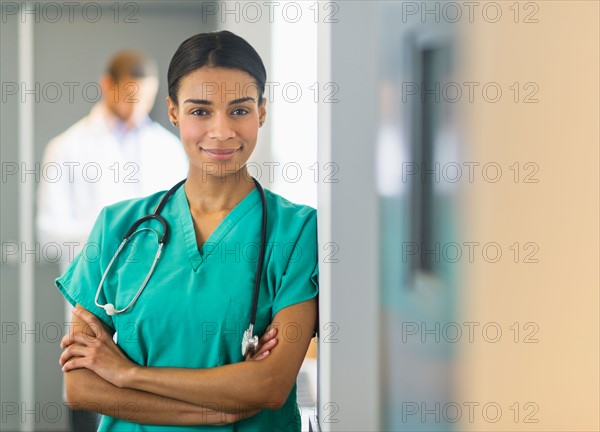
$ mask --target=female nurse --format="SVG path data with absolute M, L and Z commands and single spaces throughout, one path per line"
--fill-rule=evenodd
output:
M 296 378 L 316 327 L 318 285 L 316 211 L 310 207 L 294 204 L 265 188 L 267 219 L 264 264 L 261 276 L 254 334 L 262 335 L 255 355 L 244 358 L 241 351 L 242 336 L 249 323 L 262 228 L 263 205 L 260 192 L 245 165 L 256 146 L 259 129 L 266 120 L 266 102 L 263 96 L 267 71 L 256 51 L 243 39 L 228 31 L 198 34 L 183 42 L 171 60 L 168 73 L 168 111 L 171 122 L 179 128 L 181 140 L 190 161 L 187 181 L 168 198 L 160 213 L 170 228 L 159 260 L 136 301 L 128 308 L 152 266 L 162 228 L 154 219 L 143 223 L 114 262 L 103 283 L 98 285 L 121 241 L 133 222 L 153 212 L 165 195 L 165 191 L 143 198 L 121 202 L 102 209 L 86 246 L 55 284 L 74 307 L 71 331 L 62 339 L 60 363 L 65 373 L 68 404 L 73 408 L 103 413 L 99 431 L 189 431 L 213 430 L 300 431 L 300 418 L 296 400 Z M 108 304 L 123 312 L 109 315 L 102 306 Z

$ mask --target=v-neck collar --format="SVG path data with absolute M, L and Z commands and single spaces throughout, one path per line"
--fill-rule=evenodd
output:
M 183 233 L 190 262 L 194 271 L 198 269 L 200 265 L 206 258 L 207 251 L 205 249 L 206 245 L 209 245 L 211 249 L 217 247 L 220 242 L 239 221 L 245 215 L 260 201 L 259 191 L 255 188 L 246 195 L 225 217 L 211 234 L 200 249 L 198 247 L 193 221 L 189 204 L 183 185 L 176 192 L 174 197 L 177 204 L 182 231 Z

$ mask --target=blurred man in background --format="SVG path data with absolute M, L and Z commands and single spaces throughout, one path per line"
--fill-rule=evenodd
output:
M 89 114 L 50 142 L 45 150 L 43 158 L 44 175 L 38 188 L 37 211 L 37 222 L 38 238 L 42 244 L 55 243 L 62 251 L 59 263 L 61 274 L 82 249 L 97 217 L 103 207 L 122 200 L 144 196 L 169 188 L 178 181 L 186 177 L 188 165 L 187 158 L 179 140 L 148 116 L 154 104 L 158 88 L 158 74 L 155 62 L 142 54 L 134 51 L 122 51 L 113 57 L 100 81 L 102 98 Z M 97 414 L 77 411 L 73 413 L 73 427 L 75 431 L 97 430 Z M 71 306 L 67 303 L 66 318 L 69 323 Z

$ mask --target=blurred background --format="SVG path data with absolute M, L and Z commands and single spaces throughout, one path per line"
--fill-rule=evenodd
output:
M 61 273 L 58 261 L 36 237 L 36 194 L 43 174 L 42 158 L 48 142 L 87 114 L 98 100 L 95 89 L 111 55 L 122 49 L 137 49 L 157 60 L 160 86 L 150 118 L 175 134 L 166 116 L 166 74 L 169 60 L 181 42 L 195 33 L 227 29 L 247 39 L 259 52 L 267 69 L 268 118 L 249 168 L 269 188 L 293 201 L 317 207 L 319 220 L 320 332 L 299 379 L 302 415 L 323 431 L 600 431 L 599 404 L 599 2 L 591 1 L 414 2 L 410 1 L 220 2 L 11 2 L 1 1 L 0 41 L 2 98 L 0 117 L 0 152 L 2 167 L 0 226 L 2 250 L 0 293 L 2 333 L 0 373 L 1 430 L 70 430 L 70 419 L 62 398 L 62 374 L 58 365 L 60 333 L 64 328 L 64 301 L 52 281 Z

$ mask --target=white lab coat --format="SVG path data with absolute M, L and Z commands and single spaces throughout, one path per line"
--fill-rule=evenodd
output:
M 101 102 L 93 107 L 89 115 L 79 121 L 63 133 L 50 141 L 45 151 L 42 164 L 38 196 L 37 220 L 38 238 L 42 245 L 52 242 L 61 247 L 60 267 L 63 272 L 85 243 L 95 221 L 103 207 L 122 200 L 145 196 L 170 187 L 187 176 L 188 160 L 179 140 L 161 126 L 148 118 L 132 130 L 125 132 L 120 124 Z
M 187 176 L 189 162 L 179 140 L 160 125 L 147 118 L 130 131 L 125 131 L 122 126 L 103 104 L 96 104 L 89 114 L 60 135 L 51 140 L 45 150 L 40 170 L 40 183 L 38 189 L 36 226 L 38 238 L 43 247 L 49 243 L 53 243 L 53 250 L 59 250 L 61 255 L 59 263 L 62 274 L 85 244 L 95 221 L 103 207 L 123 200 L 145 196 L 170 187 Z M 71 306 L 65 299 L 65 322 L 71 322 Z M 66 390 L 63 384 L 63 397 L 66 401 Z

